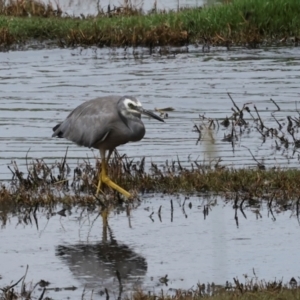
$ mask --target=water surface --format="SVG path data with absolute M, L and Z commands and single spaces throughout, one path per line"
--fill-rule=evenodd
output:
M 249 129 L 237 140 L 233 151 L 231 143 L 222 141 L 225 135 L 232 131 L 221 126 L 213 131 L 212 137 L 203 129 L 201 142 L 197 144 L 198 134 L 193 128 L 195 124 L 208 127 L 207 122 L 200 121 L 199 114 L 221 121 L 232 114 L 233 104 L 226 93 L 230 93 L 240 108 L 246 102 L 256 117 L 253 107 L 256 106 L 267 126 L 279 128 L 271 114 L 273 114 L 286 129 L 288 115 L 298 117 L 300 86 L 300 71 L 299 48 L 241 49 L 212 48 L 209 53 L 202 53 L 201 48 L 189 47 L 189 53 L 161 55 L 157 53 L 150 55 L 147 49 L 72 49 L 31 50 L 0 53 L 1 100 L 0 113 L 0 171 L 0 179 L 5 180 L 12 178 L 7 165 L 14 159 L 25 173 L 25 158 L 28 151 L 28 159 L 44 159 L 49 165 L 63 157 L 69 145 L 68 162 L 72 168 L 87 157 L 92 159 L 99 156 L 99 152 L 76 146 L 66 140 L 51 138 L 53 126 L 64 119 L 71 110 L 86 100 L 109 94 L 134 95 L 140 99 L 146 109 L 173 107 L 176 111 L 168 113 L 169 117 L 164 124 L 147 118 L 143 119 L 147 130 L 145 138 L 141 141 L 119 147 L 120 154 L 125 154 L 138 160 L 145 156 L 148 164 L 152 161 L 158 165 L 164 164 L 166 160 L 180 160 L 184 166 L 189 166 L 192 161 L 202 162 L 220 158 L 224 166 L 243 167 L 255 167 L 256 163 L 244 146 L 248 147 L 258 160 L 269 166 L 298 167 L 297 149 L 293 153 L 293 147 L 276 149 L 275 139 L 269 138 L 264 143 L 249 115 L 245 113 L 245 117 L 249 122 Z M 269 98 L 277 102 L 281 109 L 279 112 Z
M 59 6 L 63 12 L 65 14 L 78 16 L 82 14 L 85 15 L 93 15 L 97 14 L 99 8 L 105 12 L 107 11 L 108 6 L 109 4 L 112 10 L 115 7 L 123 7 L 125 1 L 121 0 L 103 0 L 99 1 L 93 0 L 82 1 L 78 0 L 59 0 Z M 215 0 L 158 0 L 154 1 L 130 0 L 132 1 L 127 1 L 135 7 L 142 9 L 145 13 L 153 9 L 155 2 L 157 10 L 177 10 L 178 8 L 191 7 L 198 7 L 204 5 L 212 5 L 221 1 Z M 53 7 L 56 7 L 57 2 L 49 0 L 49 2 L 53 4 Z M 43 1 L 47 4 L 48 4 L 48 1 Z
M 106 287 L 110 295 L 119 295 L 119 285 L 115 270 L 119 270 L 123 286 L 123 295 L 137 288 L 142 288 L 146 291 L 159 293 L 162 289 L 169 293 L 174 289 L 189 289 L 195 287 L 198 282 L 203 283 L 213 282 L 217 284 L 224 284 L 236 277 L 244 282 L 244 275 L 254 278 L 269 280 L 282 279 L 286 282 L 299 275 L 298 263 L 299 233 L 299 224 L 295 215 L 290 211 L 282 211 L 274 207 L 272 212 L 260 202 L 256 208 L 244 208 L 245 217 L 240 210 L 236 212 L 231 203 L 225 204 L 224 199 L 215 197 L 207 199 L 200 197 L 173 197 L 158 195 L 147 195 L 136 209 L 127 210 L 125 206 L 111 212 L 109 219 L 109 227 L 105 231 L 97 211 L 91 212 L 81 208 L 66 210 L 66 217 L 56 214 L 51 215 L 41 208 L 38 213 L 37 226 L 32 217 L 31 222 L 23 217 L 10 216 L 0 231 L 2 243 L 0 256 L 1 262 L 1 286 L 17 279 L 25 273 L 25 267 L 29 265 L 26 282 L 38 282 L 42 279 L 50 282 L 49 289 L 77 287 L 76 290 L 47 291 L 47 295 L 56 299 L 79 298 L 85 287 L 87 295 L 94 291 L 94 299 L 100 298 Z M 159 280 L 168 274 L 167 286 Z M 203 215 L 204 206 L 208 208 L 208 215 Z M 174 209 L 172 214 L 170 200 L 172 200 Z M 237 212 L 238 226 L 235 217 Z M 53 211 L 60 211 L 59 207 Z M 37 290 L 36 294 L 42 293 Z

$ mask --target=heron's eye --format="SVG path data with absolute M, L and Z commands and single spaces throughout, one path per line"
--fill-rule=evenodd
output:
M 130 109 L 134 109 L 136 107 L 131 103 L 129 103 L 128 106 Z

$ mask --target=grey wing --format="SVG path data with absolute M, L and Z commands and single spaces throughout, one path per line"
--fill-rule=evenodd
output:
M 55 126 L 53 129 L 54 132 L 52 137 L 56 136 L 65 138 L 81 146 L 90 147 L 104 140 L 105 140 L 111 129 L 111 124 L 118 119 L 117 104 L 120 97 L 116 96 L 110 96 L 108 97 L 103 97 L 85 102 L 73 110 L 64 122 Z

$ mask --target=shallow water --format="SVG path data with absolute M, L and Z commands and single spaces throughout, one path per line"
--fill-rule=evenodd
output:
M 223 137 L 232 131 L 221 126 L 213 132 L 213 139 L 204 129 L 201 142 L 197 144 L 198 134 L 193 128 L 194 124 L 201 124 L 199 114 L 221 120 L 232 114 L 232 104 L 227 94 L 229 92 L 240 107 L 248 101 L 252 114 L 256 117 L 253 107 L 255 104 L 267 126 L 278 128 L 271 113 L 286 127 L 286 116 L 299 117 L 296 109 L 299 105 L 300 85 L 300 48 L 239 49 L 212 48 L 209 53 L 203 53 L 201 49 L 190 46 L 188 53 L 161 55 L 157 53 L 150 55 L 147 49 L 70 49 L 35 50 L 0 53 L 0 95 L 1 99 L 0 114 L 1 143 L 0 148 L 0 180 L 11 179 L 11 173 L 6 166 L 14 159 L 22 171 L 26 172 L 25 158 L 28 151 L 28 160 L 43 158 L 49 165 L 63 157 L 68 146 L 68 162 L 72 168 L 88 156 L 92 162 L 94 157 L 99 156 L 98 152 L 76 146 L 64 140 L 51 138 L 52 127 L 65 118 L 71 110 L 84 101 L 101 95 L 122 94 L 136 95 L 147 109 L 173 107 L 176 111 L 168 113 L 169 117 L 164 124 L 153 120 L 143 119 L 147 130 L 146 136 L 142 141 L 125 145 L 118 148 L 120 153 L 139 159 L 145 155 L 148 164 L 152 161 L 158 165 L 164 164 L 166 160 L 179 160 L 187 167 L 194 160 L 201 162 L 221 158 L 224 166 L 245 167 L 255 167 L 256 163 L 244 146 L 248 147 L 259 161 L 263 161 L 268 166 L 296 167 L 299 165 L 297 151 L 293 154 L 293 148 L 276 150 L 275 139 L 270 138 L 263 142 L 249 115 L 244 114 L 251 126 L 243 135 L 238 137 L 233 151 L 231 143 L 222 141 Z M 276 101 L 282 110 L 278 111 L 269 98 Z M 187 49 L 168 49 L 171 51 L 188 50 Z
M 27 264 L 29 268 L 25 282 L 35 284 L 42 279 L 51 283 L 46 295 L 55 299 L 79 299 L 85 287 L 86 299 L 90 299 L 90 294 L 94 291 L 93 299 L 101 298 L 101 294 L 106 287 L 111 297 L 116 297 L 119 293 L 119 286 L 116 274 L 116 269 L 120 273 L 123 286 L 123 295 L 141 286 L 145 291 L 160 293 L 161 289 L 169 293 L 178 288 L 188 289 L 196 286 L 197 282 L 206 283 L 225 284 L 227 279 L 231 283 L 234 276 L 244 282 L 244 275 L 248 275 L 249 279 L 254 277 L 253 270 L 258 278 L 268 280 L 281 279 L 285 282 L 298 275 L 299 226 L 296 216 L 289 211 L 282 212 L 278 209 L 273 208 L 273 214 L 261 203 L 256 207 L 244 209 L 245 217 L 238 209 L 237 213 L 239 225 L 235 222 L 235 210 L 230 203 L 225 204 L 224 199 L 218 198 L 203 199 L 202 197 L 190 197 L 184 202 L 184 196 L 172 197 L 157 195 L 147 195 L 136 209 L 129 210 L 124 207 L 110 213 L 108 230 L 103 230 L 102 219 L 94 212 L 74 208 L 66 212 L 66 217 L 48 214 L 41 209 L 38 213 L 38 229 L 31 215 L 32 224 L 27 218 L 27 226 L 24 222 L 24 217 L 11 216 L 0 231 L 1 240 L 6 242 L 1 244 L 1 287 L 17 281 L 24 274 Z M 167 286 L 159 280 L 167 274 L 169 280 Z M 209 214 L 204 218 L 203 211 L 205 204 L 208 208 Z M 37 289 L 34 295 L 40 295 L 41 291 Z M 174 209 L 171 214 L 171 198 Z M 59 287 L 61 291 L 53 291 Z M 69 289 L 76 286 L 76 290 Z M 160 217 L 158 212 L 161 206 Z
M 90 0 L 83 1 L 77 0 L 59 0 L 59 6 L 64 13 L 69 15 L 73 15 L 77 16 L 82 14 L 85 15 L 93 15 L 97 14 L 98 10 L 98 2 L 99 4 L 99 8 L 106 12 L 109 4 L 112 10 L 115 7 L 122 7 L 125 1 L 121 0 L 100 0 L 102 1 Z M 145 1 L 141 0 L 132 0 L 128 2 L 135 7 L 140 8 L 145 12 L 152 10 L 156 1 L 157 10 L 177 10 L 179 5 L 179 8 L 188 7 L 196 7 L 204 5 L 211 5 L 215 3 L 221 1 L 215 0 L 155 0 L 149 0 Z M 55 8 L 57 1 L 48 1 L 44 0 L 43 2 L 48 3 L 48 2 L 52 3 Z

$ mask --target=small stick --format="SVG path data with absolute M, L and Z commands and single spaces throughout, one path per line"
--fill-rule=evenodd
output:
M 261 124 L 261 129 L 263 129 L 265 127 L 261 119 L 257 109 L 255 105 L 254 104 L 254 108 L 256 112 L 258 117 Z
M 42 300 L 44 296 L 46 289 L 46 287 L 44 287 L 44 288 L 41 295 L 40 296 L 38 300 Z
M 250 149 L 245 146 L 242 145 L 241 147 L 243 147 L 247 149 L 250 153 L 255 162 L 258 164 L 259 169 L 265 169 L 265 166 L 256 159 L 252 153 Z
M 234 101 L 229 92 L 227 93 L 233 104 L 238 111 L 240 114 L 241 112 L 241 111 Z
M 237 134 L 236 136 L 234 121 L 232 121 L 232 128 L 231 135 L 231 139 L 232 149 L 234 153 L 235 151 L 235 143 L 234 136 L 237 140 Z
M 182 171 L 183 169 L 180 162 L 178 155 L 177 154 L 177 159 L 179 170 Z
M 28 164 L 28 154 L 31 148 L 29 148 L 26 154 L 25 161 L 26 159 L 26 166 L 28 174 L 30 174 Z
M 10 290 L 10 289 L 14 287 L 24 278 L 25 278 L 26 274 L 24 275 L 14 284 L 8 287 L 2 288 L 0 288 L 1 291 L 6 292 Z M 27 274 L 27 271 L 26 272 Z
M 171 206 L 171 222 L 173 222 L 173 209 L 174 211 L 173 207 L 173 203 L 172 199 L 170 200 Z
M 240 210 L 242 213 L 245 219 L 247 219 L 247 217 L 243 209 L 243 204 L 246 199 L 244 198 L 241 202 L 239 206 Z
M 62 169 L 64 170 L 65 165 L 68 151 L 68 146 L 66 149 L 66 152 L 63 160 Z
M 149 216 L 149 217 L 152 221 L 153 222 L 154 222 L 154 218 L 153 220 L 152 216 L 154 213 L 153 211 Z
M 272 116 L 276 122 L 279 126 L 279 129 L 281 132 L 282 126 L 279 122 L 275 117 L 273 113 L 271 113 Z
M 278 111 L 280 111 L 281 110 L 277 103 L 271 98 L 270 101 L 276 106 Z
M 26 269 L 25 274 L 23 277 L 22 285 L 21 286 L 21 290 L 22 292 L 25 291 L 25 278 L 26 278 L 29 266 L 27 265 Z
M 296 213 L 298 221 L 299 223 L 299 204 L 300 198 L 298 198 L 296 205 Z

